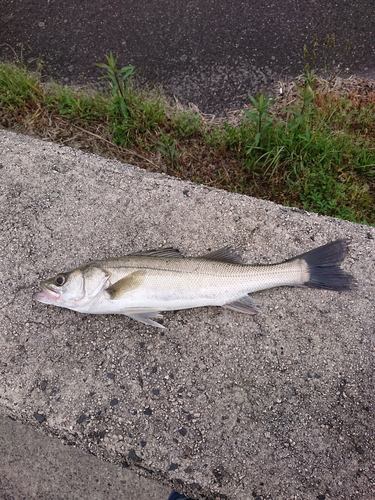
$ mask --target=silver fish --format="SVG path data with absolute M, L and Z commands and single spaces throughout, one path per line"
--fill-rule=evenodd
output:
M 162 318 L 160 311 L 178 310 L 206 306 L 220 306 L 247 314 L 254 314 L 258 312 L 256 302 L 247 294 L 261 290 L 281 286 L 300 286 L 340 291 L 350 290 L 356 287 L 355 279 L 339 267 L 347 252 L 348 244 L 347 239 L 341 239 L 317 248 L 281 263 L 272 265 L 246 265 L 231 249 L 226 248 L 198 257 L 183 258 L 177 249 L 170 248 L 134 253 L 123 257 L 93 262 L 68 272 L 59 273 L 54 277 L 41 283 L 42 291 L 34 294 L 33 298 L 43 303 L 71 309 L 82 313 L 97 314 L 123 314 L 143 323 L 161 328 L 164 326 L 153 319 Z

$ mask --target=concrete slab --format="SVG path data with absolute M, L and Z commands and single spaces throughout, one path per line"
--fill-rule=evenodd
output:
M 11 420 L 0 406 L 0 498 L 8 500 L 29 500 L 33 499 L 42 500 L 80 500 L 84 499 L 101 500 L 118 500 L 122 498 L 128 500 L 167 500 L 170 492 L 169 488 L 154 480 L 141 477 L 135 472 L 103 461 L 72 446 L 66 446 L 51 434 L 46 436 L 41 431 Z
M 121 163 L 5 131 L 0 131 L 0 225 L 1 278 L 0 289 L 0 403 L 9 415 L 77 447 L 119 467 L 128 466 L 143 475 L 161 480 L 195 498 L 297 498 L 305 499 L 374 498 L 375 455 L 374 382 L 375 341 L 374 300 L 375 229 L 325 217 L 149 173 Z M 343 266 L 357 278 L 359 286 L 356 292 L 342 293 L 303 289 L 275 289 L 256 294 L 262 313 L 253 318 L 219 308 L 206 308 L 165 314 L 165 331 L 153 329 L 122 316 L 88 316 L 31 301 L 40 279 L 92 260 L 160 246 L 176 246 L 186 255 L 196 255 L 228 245 L 235 246 L 249 263 L 267 263 L 280 261 L 339 237 L 351 238 L 351 251 Z

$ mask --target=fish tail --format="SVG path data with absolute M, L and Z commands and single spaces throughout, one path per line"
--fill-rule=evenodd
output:
M 292 261 L 296 259 L 304 260 L 308 267 L 309 279 L 303 285 L 308 287 L 331 290 L 340 291 L 352 290 L 356 288 L 357 284 L 353 276 L 341 269 L 340 265 L 347 253 L 348 249 L 348 239 L 340 239 L 324 245 L 291 259 Z

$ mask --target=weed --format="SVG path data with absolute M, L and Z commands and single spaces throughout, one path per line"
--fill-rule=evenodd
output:
M 354 172 L 361 172 L 362 178 L 366 176 L 371 177 L 374 171 L 374 154 L 368 144 L 359 155 L 359 147 L 350 140 L 346 129 L 339 135 L 333 135 L 328 122 L 335 120 L 333 111 L 328 112 L 315 106 L 314 75 L 310 73 L 305 76 L 302 85 L 297 85 L 297 100 L 285 110 L 285 119 L 281 121 L 271 118 L 266 100 L 251 98 L 254 109 L 246 115 L 250 120 L 255 133 L 249 145 L 245 147 L 245 168 L 251 170 L 258 183 L 267 184 L 272 193 L 280 189 L 280 184 L 284 185 L 284 192 L 289 198 L 307 210 L 319 212 L 323 214 L 346 218 L 350 220 L 366 220 L 366 216 L 371 215 L 371 207 L 368 184 Z M 351 207 L 359 202 L 363 208 L 363 215 Z
M 176 140 L 168 135 L 162 134 L 162 139 L 157 141 L 156 142 L 157 146 L 156 148 L 165 158 L 169 164 L 172 170 L 179 170 L 180 168 L 179 159 L 183 153 L 177 150 Z
M 4 109 L 15 111 L 35 104 L 39 102 L 43 95 L 43 92 L 40 85 L 40 76 L 38 72 L 30 72 L 23 66 L 17 66 L 12 64 L 0 63 L 0 106 Z
M 246 153 L 247 155 L 251 155 L 254 150 L 264 151 L 268 144 L 267 135 L 273 121 L 272 117 L 270 117 L 270 107 L 276 100 L 271 99 L 263 92 L 255 98 L 249 94 L 249 99 L 253 105 L 253 109 L 244 111 L 245 116 L 253 125 L 255 129 L 255 134 L 251 144 L 247 146 Z
M 174 129 L 177 135 L 180 137 L 188 138 L 200 133 L 201 133 L 203 124 L 202 119 L 200 115 L 192 111 L 184 111 L 179 113 L 175 114 L 174 121 Z
M 306 44 L 303 49 L 305 61 L 305 70 L 308 74 L 312 69 L 320 73 L 331 82 L 339 71 L 339 67 L 336 63 L 335 58 L 335 52 L 339 49 L 336 45 L 336 38 L 334 33 L 326 35 L 324 42 L 318 39 L 317 35 L 314 36 L 310 51 Z M 345 44 L 345 51 L 347 54 L 350 50 L 350 42 L 348 39 Z
M 101 77 L 111 83 L 111 92 L 113 97 L 113 101 L 109 106 L 109 111 L 116 112 L 119 106 L 124 119 L 128 120 L 127 98 L 127 94 L 129 91 L 129 87 L 135 68 L 134 66 L 126 66 L 121 68 L 117 68 L 117 59 L 111 51 L 110 54 L 105 56 L 108 63 L 102 63 L 98 62 L 94 64 L 100 68 L 105 70 L 106 74 Z
M 144 136 L 155 130 L 166 122 L 166 114 L 165 105 L 155 92 L 144 92 L 141 90 L 135 91 L 132 85 L 132 80 L 135 70 L 134 66 L 117 67 L 117 58 L 111 52 L 106 57 L 106 63 L 96 63 L 97 66 L 106 71 L 102 78 L 110 82 L 111 88 L 111 97 L 107 106 L 109 114 L 108 118 L 110 135 L 115 143 L 124 146 L 131 145 L 137 143 L 148 145 L 148 141 L 144 142 Z
M 45 97 L 45 101 L 47 108 L 69 119 L 82 121 L 86 122 L 95 119 L 99 119 L 105 115 L 108 104 L 108 100 L 104 98 L 104 96 L 98 92 L 75 89 L 67 86 L 60 86 L 55 84 L 51 84 L 46 87 Z

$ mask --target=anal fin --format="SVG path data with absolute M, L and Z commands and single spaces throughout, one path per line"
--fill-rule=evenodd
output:
M 131 318 L 137 321 L 154 327 L 161 328 L 166 328 L 162 324 L 155 321 L 151 318 L 160 319 L 164 317 L 158 311 L 152 310 L 140 310 L 134 309 L 132 310 L 126 310 L 122 311 L 122 314 L 126 315 Z
M 246 295 L 239 299 L 224 305 L 222 307 L 230 309 L 241 313 L 253 315 L 258 313 L 259 309 L 256 302 L 252 297 Z

